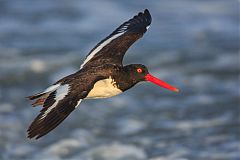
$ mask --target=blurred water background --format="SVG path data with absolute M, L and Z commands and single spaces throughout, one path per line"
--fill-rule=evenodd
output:
M 106 0 L 102 1 L 94 0 L 87 1 L 73 0 L 43 0 L 39 1 L 21 0 L 0 0 L 0 159 L 6 160 L 21 159 L 49 159 L 54 160 L 63 159 L 96 160 L 170 160 L 178 159 L 191 160 L 207 159 L 212 160 L 235 160 L 240 159 L 239 72 L 239 1 L 235 0 L 167 0 L 131 1 L 127 0 L 115 1 Z M 38 140 L 27 140 L 26 135 L 27 127 L 39 112 L 40 108 L 32 108 L 24 97 L 43 90 L 60 78 L 76 71 L 91 48 L 110 33 L 123 22 L 146 8 L 150 9 L 153 19 L 152 25 L 143 38 L 136 43 L 128 52 L 123 63 L 142 63 L 147 66 L 152 74 L 181 89 L 181 93 L 175 93 L 159 88 L 147 83 L 143 83 L 121 95 L 110 99 L 85 101 L 59 127 L 43 138 Z

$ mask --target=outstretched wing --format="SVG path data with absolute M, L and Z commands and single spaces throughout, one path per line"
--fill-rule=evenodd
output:
M 66 85 L 60 85 L 58 89 L 49 94 L 44 103 L 43 108 L 40 112 L 40 113 L 31 124 L 29 128 L 28 129 L 28 138 L 33 138 L 35 137 L 37 139 L 45 135 L 55 128 L 73 111 L 80 103 L 82 99 L 79 95 L 73 92 L 69 92 L 70 88 L 68 84 L 64 84 Z
M 92 66 L 101 64 L 106 63 L 122 65 L 122 63 L 123 57 L 128 48 L 138 39 L 142 37 L 143 35 L 147 30 L 151 23 L 151 16 L 148 10 L 146 9 L 143 13 L 141 12 L 139 13 L 131 19 L 127 21 L 121 25 L 113 32 L 94 47 L 90 52 L 81 66 L 80 69 L 84 68 L 88 66 Z

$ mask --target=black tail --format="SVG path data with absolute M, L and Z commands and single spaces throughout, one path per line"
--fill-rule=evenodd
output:
M 46 94 L 46 92 L 42 92 L 40 93 L 26 97 L 27 98 L 30 100 L 33 100 L 41 97 Z

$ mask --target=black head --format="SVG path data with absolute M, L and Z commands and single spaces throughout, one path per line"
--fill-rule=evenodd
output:
M 147 74 L 149 74 L 147 67 L 141 64 L 130 64 L 132 65 L 128 65 L 124 67 L 128 73 L 131 79 L 136 83 L 141 81 L 145 81 L 147 79 L 145 78 Z
M 178 89 L 157 78 L 151 75 L 148 71 L 147 67 L 141 64 L 132 64 L 124 67 L 124 70 L 129 74 L 127 74 L 131 80 L 133 84 L 135 84 L 142 81 L 148 81 L 153 83 L 164 88 L 177 92 L 179 91 Z

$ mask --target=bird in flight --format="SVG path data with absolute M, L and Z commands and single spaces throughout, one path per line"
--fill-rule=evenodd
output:
M 83 99 L 87 99 L 108 98 L 119 94 L 129 89 L 139 82 L 144 81 L 148 81 L 157 85 L 175 92 L 179 91 L 178 89 L 151 75 L 148 71 L 147 67 L 141 64 L 132 64 L 123 66 L 122 61 L 126 51 L 135 41 L 142 37 L 149 27 L 152 19 L 147 8 L 144 12 L 140 12 L 132 18 L 121 25 L 92 49 L 78 71 L 61 79 L 45 90 L 45 91 L 26 97 L 31 100 L 35 100 L 32 106 L 42 105 L 42 109 L 37 117 L 36 117 L 27 130 L 28 134 L 28 138 L 35 138 L 37 139 L 47 134 L 59 125 L 73 110 L 77 108 Z

